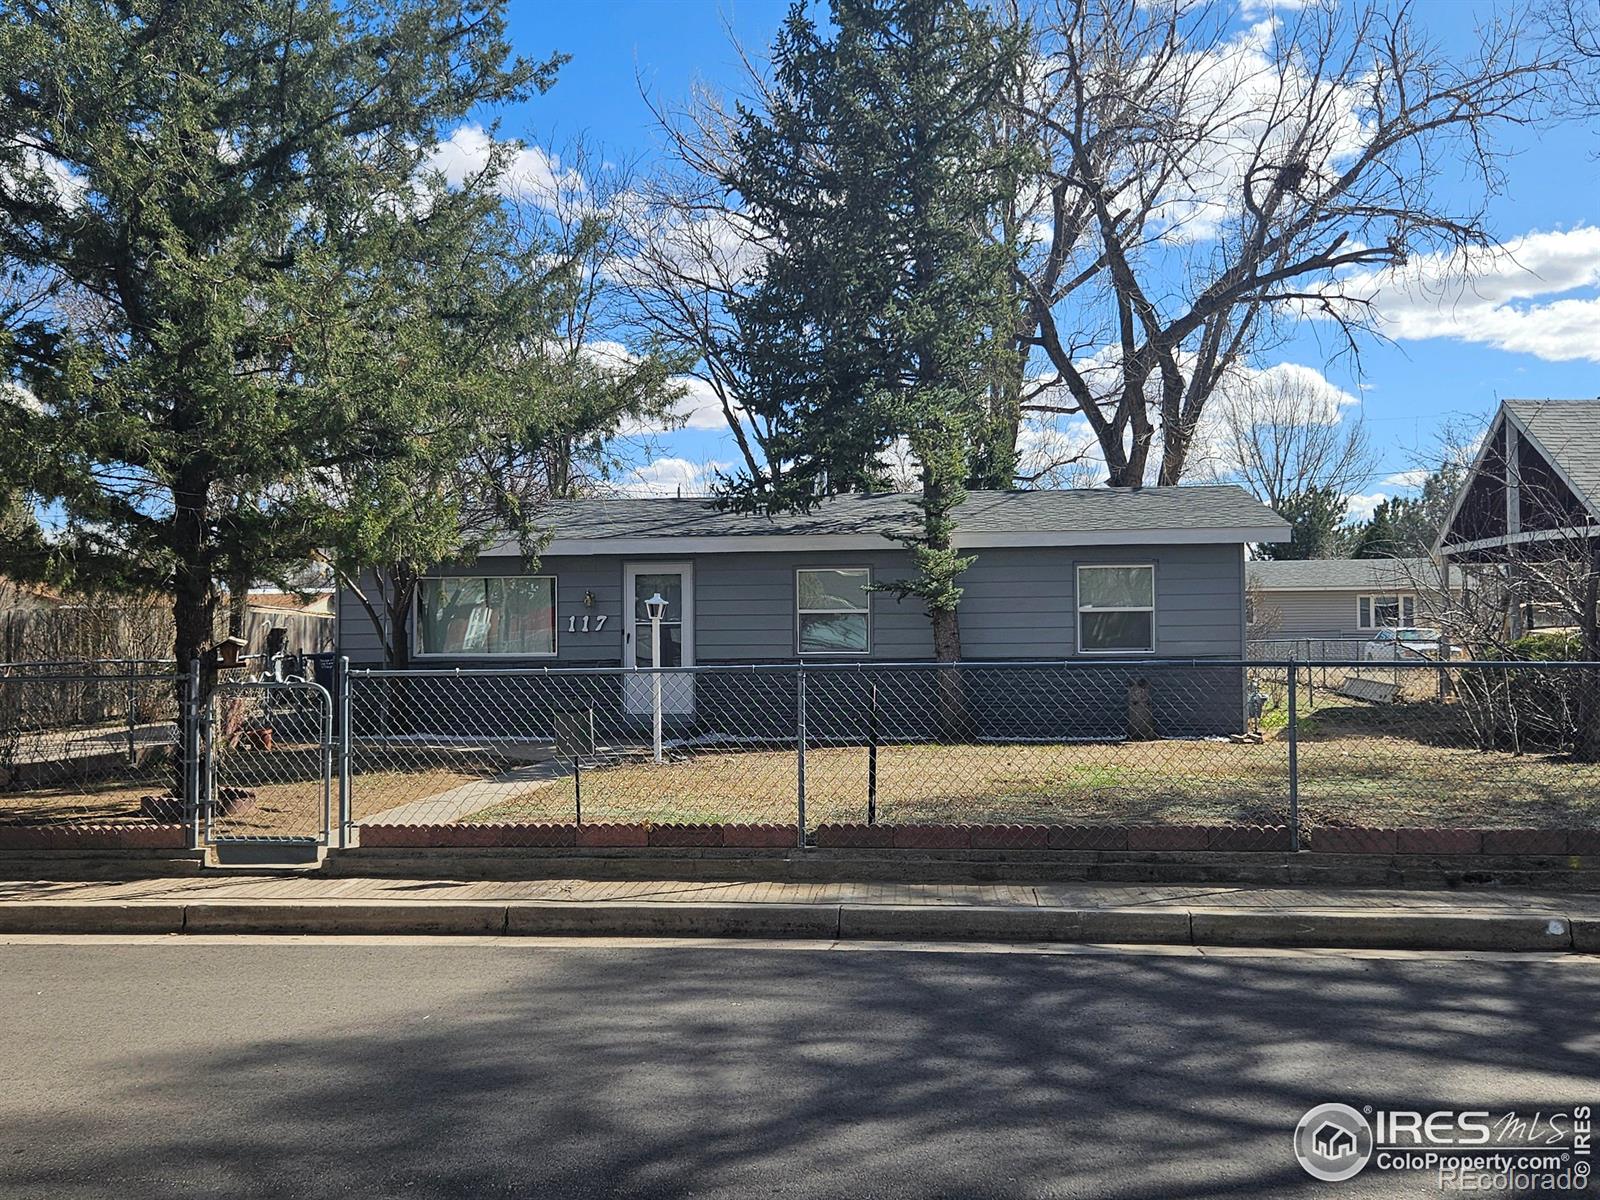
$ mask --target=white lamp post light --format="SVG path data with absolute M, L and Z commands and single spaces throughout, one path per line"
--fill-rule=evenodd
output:
M 662 745 L 662 686 L 661 663 L 661 625 L 668 603 L 658 591 L 643 603 L 651 623 L 651 660 L 653 672 L 653 740 L 654 762 L 658 764 L 663 762 Z

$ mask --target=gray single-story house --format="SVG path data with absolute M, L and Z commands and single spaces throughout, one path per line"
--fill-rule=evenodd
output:
M 1434 624 L 1436 617 L 1434 598 L 1439 594 L 1440 568 L 1428 558 L 1395 559 L 1335 559 L 1251 561 L 1247 567 L 1247 625 L 1252 643 L 1282 640 L 1369 641 L 1380 629 Z
M 557 501 L 543 515 L 550 539 L 530 570 L 515 543 L 496 547 L 469 564 L 441 566 L 421 583 L 412 628 L 413 668 L 649 667 L 651 630 L 643 602 L 657 592 L 667 599 L 660 661 L 664 667 L 806 663 L 825 684 L 831 668 L 932 661 L 931 623 L 920 602 L 875 589 L 913 574 L 910 554 L 900 540 L 919 528 L 914 496 L 876 493 L 829 498 L 810 512 L 771 516 L 726 512 L 710 500 L 658 498 Z M 988 663 L 1014 660 L 1239 659 L 1245 652 L 1245 546 L 1288 538 L 1287 523 L 1236 486 L 1157 488 L 973 492 L 957 512 L 956 547 L 976 560 L 962 576 L 959 615 L 964 659 Z M 1010 707 L 1038 718 L 1041 736 L 1069 721 L 1093 725 L 1091 710 L 1125 718 L 1127 670 L 1080 673 L 1048 703 L 1011 701 Z M 338 605 L 340 652 L 357 664 L 379 664 L 381 646 L 361 605 L 347 592 Z M 664 703 L 680 725 L 714 723 L 721 687 L 683 675 Z M 607 703 L 624 719 L 651 712 L 648 676 L 621 677 Z M 1188 727 L 1177 712 L 1204 709 L 1192 678 L 1167 690 L 1168 728 Z M 1234 670 L 1219 695 L 1224 727 L 1234 728 L 1243 703 Z

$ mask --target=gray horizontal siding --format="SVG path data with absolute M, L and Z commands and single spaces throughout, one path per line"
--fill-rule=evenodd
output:
M 1237 657 L 1243 654 L 1243 548 L 1234 545 L 1115 548 L 1000 549 L 983 551 L 960 580 L 964 593 L 959 612 L 964 656 L 970 659 L 1062 658 L 1076 654 L 1075 578 L 1077 565 L 1154 563 L 1157 571 L 1156 654 L 1169 657 Z M 907 551 L 743 553 L 695 557 L 695 658 L 701 664 L 795 660 L 795 571 L 797 567 L 869 567 L 878 585 L 908 576 L 912 565 Z M 612 665 L 622 662 L 624 559 L 616 556 L 574 557 L 550 556 L 539 562 L 537 573 L 557 576 L 558 652 L 556 658 L 423 660 L 419 665 Z M 871 660 L 927 660 L 933 657 L 931 627 L 921 602 L 878 592 L 871 597 Z M 341 652 L 357 663 L 381 660 L 381 646 L 361 605 L 343 590 L 339 598 Z M 488 559 L 478 566 L 440 568 L 439 574 L 515 574 L 505 559 Z M 605 631 L 567 633 L 568 618 L 586 615 L 607 615 Z M 859 661 L 856 656 L 823 656 L 814 661 Z M 594 606 L 584 607 L 584 593 L 593 593 Z
M 1369 639 L 1374 631 L 1362 629 L 1358 623 L 1358 597 L 1378 593 L 1362 590 L 1330 590 L 1303 590 L 1261 591 L 1256 596 L 1256 621 L 1249 627 L 1252 639 L 1283 637 L 1309 637 Z M 1417 618 L 1419 622 L 1428 620 L 1428 606 L 1420 600 L 1417 605 Z

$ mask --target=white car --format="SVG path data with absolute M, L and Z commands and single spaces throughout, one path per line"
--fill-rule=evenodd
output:
M 1382 661 L 1406 658 L 1439 659 L 1441 650 L 1440 630 L 1414 627 L 1396 627 L 1379 630 L 1373 639 L 1362 647 L 1361 659 L 1372 661 Z

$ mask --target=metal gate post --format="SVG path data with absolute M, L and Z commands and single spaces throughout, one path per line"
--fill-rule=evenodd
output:
M 1297 704 L 1298 666 L 1291 663 L 1288 668 L 1288 801 L 1291 851 L 1300 851 L 1300 834 L 1298 816 L 1298 769 Z M 1308 678 L 1312 671 L 1308 667 Z
M 200 665 L 198 660 L 192 660 L 183 685 L 183 696 L 181 709 L 184 727 L 183 734 L 183 797 L 189 836 L 189 849 L 196 850 L 203 848 L 200 746 Z
M 797 673 L 797 848 L 804 849 L 806 842 L 806 673 L 802 662 Z
M 204 841 L 209 845 L 214 839 L 214 819 L 216 792 L 215 783 L 215 740 L 211 708 L 215 701 L 215 689 L 212 695 L 205 697 L 203 703 L 197 699 L 198 711 L 196 725 L 201 740 L 203 755 L 200 777 L 200 804 L 202 812 Z M 197 684 L 196 693 L 198 699 L 199 691 Z
M 340 826 L 338 844 L 341 849 L 349 846 L 351 819 L 351 731 L 350 664 L 347 656 L 341 656 L 338 662 L 336 681 L 338 714 L 336 735 L 338 739 L 337 753 L 338 775 L 339 818 Z
M 322 811 L 323 817 L 321 842 L 324 847 L 332 847 L 335 841 L 333 828 L 334 812 L 333 796 L 335 763 L 335 698 L 322 691 L 322 727 L 320 731 L 321 750 L 319 766 L 322 789 Z

